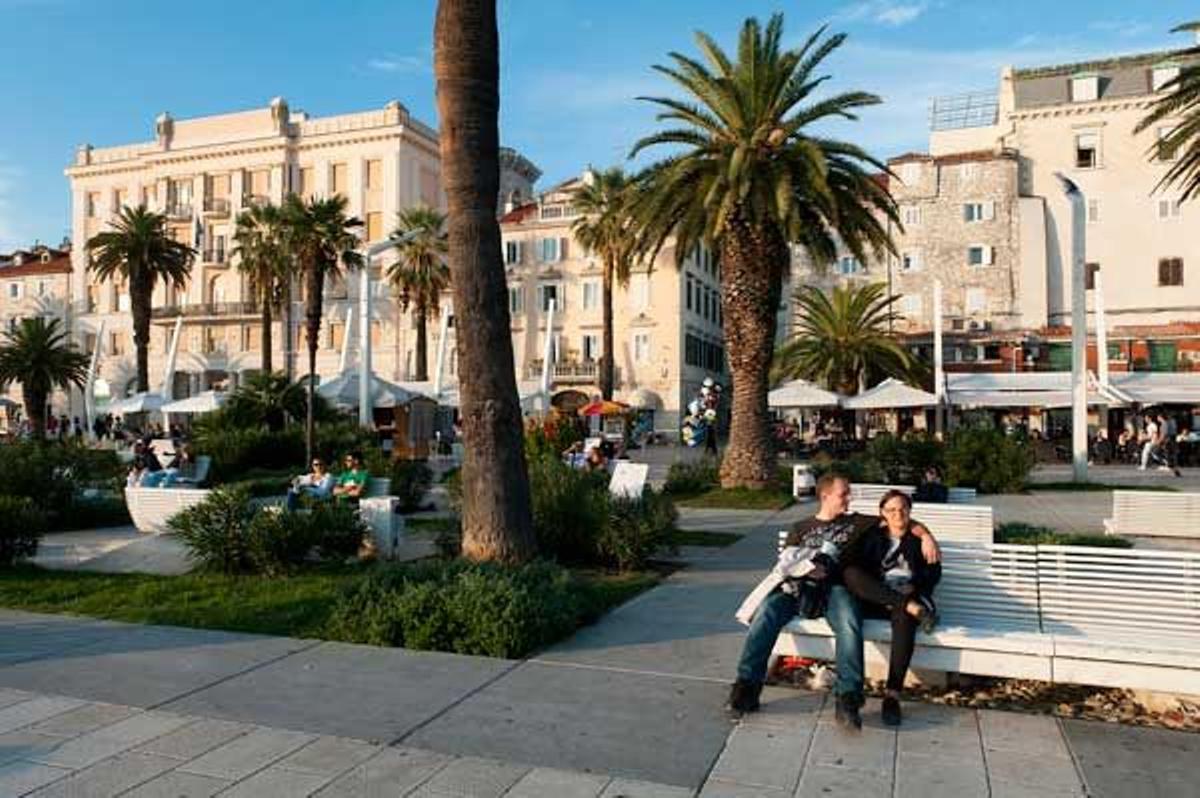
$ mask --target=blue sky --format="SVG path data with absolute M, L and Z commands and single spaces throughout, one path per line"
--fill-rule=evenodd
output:
M 995 86 L 1001 64 L 1038 65 L 1184 45 L 1188 39 L 1167 33 L 1174 24 L 1200 16 L 1194 1 L 1176 0 L 1137 4 L 1124 0 L 776 0 L 499 0 L 502 70 L 502 140 L 528 156 L 544 170 L 542 187 L 576 173 L 588 163 L 601 167 L 622 162 L 632 141 L 654 126 L 650 109 L 632 97 L 669 91 L 666 81 L 648 68 L 674 49 L 693 54 L 692 31 L 702 29 L 730 47 L 744 16 L 785 12 L 787 39 L 795 44 L 824 22 L 851 35 L 847 44 L 827 62 L 832 88 L 874 91 L 886 100 L 855 123 L 840 123 L 835 132 L 883 156 L 925 148 L 927 104 L 929 97 Z M 420 119 L 436 125 L 432 68 L 433 0 L 209 0 L 197 3 L 120 0 L 0 0 L 0 26 L 5 40 L 0 82 L 0 252 L 38 239 L 57 242 L 69 227 L 69 194 L 63 171 L 77 144 L 111 145 L 151 139 L 154 115 L 167 109 L 179 118 L 264 106 L 276 94 L 316 116 L 381 107 L 398 98 Z

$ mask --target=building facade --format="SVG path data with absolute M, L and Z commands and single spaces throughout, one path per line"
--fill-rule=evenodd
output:
M 0 331 L 12 331 L 22 319 L 37 317 L 57 318 L 70 325 L 70 308 L 69 299 L 73 274 L 70 242 L 64 242 L 59 249 L 37 244 L 29 248 L 0 255 Z M 13 402 L 20 403 L 22 399 L 20 385 L 10 384 L 4 395 Z

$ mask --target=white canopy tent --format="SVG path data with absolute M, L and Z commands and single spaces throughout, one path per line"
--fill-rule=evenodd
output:
M 801 379 L 794 379 L 770 391 L 768 395 L 768 406 L 775 409 L 789 409 L 835 407 L 839 405 L 843 398 L 839 394 L 825 390 L 808 381 Z
M 966 408 L 997 408 L 1014 407 L 1067 408 L 1072 406 L 1071 372 L 965 373 L 951 373 L 946 375 L 946 396 L 949 404 Z M 1087 379 L 1088 405 L 1118 405 L 1130 401 L 1123 391 L 1113 386 L 1103 387 L 1090 372 Z
M 194 396 L 162 404 L 159 410 L 164 413 L 195 414 L 209 413 L 221 408 L 227 399 L 227 393 L 216 391 L 205 391 Z
M 105 412 L 115 415 L 123 415 L 146 412 L 155 412 L 160 410 L 164 402 L 159 393 L 141 392 L 109 403 Z
M 329 382 L 318 385 L 316 392 L 336 406 L 345 408 L 358 407 L 360 400 L 359 383 L 360 377 L 357 372 L 346 372 Z M 387 408 L 403 405 L 422 395 L 372 374 L 370 380 L 368 396 L 371 406 Z
M 934 394 L 908 385 L 894 378 L 889 378 L 857 396 L 842 399 L 842 407 L 853 410 L 885 410 L 907 408 L 934 407 L 939 401 Z

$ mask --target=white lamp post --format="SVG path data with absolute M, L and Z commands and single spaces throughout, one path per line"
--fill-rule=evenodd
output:
M 418 235 L 421 231 L 413 230 L 398 238 L 391 238 L 375 243 L 368 247 L 365 253 L 365 260 L 360 278 L 359 315 L 360 315 L 359 420 L 361 425 L 369 427 L 372 423 L 372 410 L 370 398 L 370 381 L 372 373 L 371 360 L 372 353 L 370 336 L 371 308 L 372 297 L 370 272 L 372 260 L 380 254 L 393 249 Z
M 1087 384 L 1086 351 L 1087 334 L 1086 313 L 1086 209 L 1085 198 L 1077 185 L 1060 173 L 1056 173 L 1070 204 L 1071 212 L 1070 258 L 1072 321 L 1072 443 L 1073 477 L 1079 483 L 1087 480 Z

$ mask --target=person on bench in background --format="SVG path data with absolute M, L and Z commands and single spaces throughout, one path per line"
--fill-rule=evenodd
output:
M 947 503 L 949 498 L 949 489 L 942 482 L 940 469 L 935 465 L 931 465 L 925 469 L 923 481 L 917 486 L 912 501 L 926 503 Z
M 288 492 L 286 502 L 286 510 L 295 511 L 299 505 L 301 496 L 308 496 L 318 500 L 329 499 L 333 492 L 335 481 L 333 475 L 328 471 L 320 458 L 313 458 L 311 465 L 311 472 L 295 478 Z
M 340 501 L 351 500 L 355 502 L 365 494 L 370 477 L 369 473 L 363 463 L 362 453 L 357 451 L 349 454 L 344 458 L 344 470 L 338 478 L 336 484 L 332 490 L 332 495 Z
M 885 725 L 898 726 L 901 722 L 900 697 L 907 671 L 912 658 L 917 627 L 929 634 L 936 622 L 936 608 L 932 599 L 933 590 L 942 575 L 940 563 L 928 561 L 923 554 L 921 541 L 915 534 L 911 517 L 912 501 L 904 492 L 892 490 L 884 494 L 880 503 L 881 523 L 865 534 L 859 545 L 856 562 L 847 564 L 842 572 L 845 586 L 858 598 L 864 617 L 891 619 L 890 657 L 885 696 L 882 703 L 882 719 Z
M 739 620 L 750 625 L 726 707 L 734 717 L 759 710 L 759 697 L 766 677 L 769 658 L 781 629 L 799 615 L 818 618 L 823 614 L 834 633 L 837 680 L 834 687 L 836 719 L 840 726 L 856 730 L 861 728 L 860 709 L 863 703 L 863 646 L 860 609 L 854 596 L 842 581 L 842 568 L 849 564 L 861 564 L 863 539 L 879 529 L 879 517 L 848 512 L 851 488 L 847 478 L 827 474 L 817 481 L 816 492 L 820 507 L 814 517 L 798 522 L 789 533 L 778 564 L 750 595 L 736 614 Z M 912 533 L 918 538 L 926 562 L 938 562 L 940 552 L 932 535 L 924 527 L 914 523 Z M 868 568 L 858 579 L 861 590 L 870 579 Z

